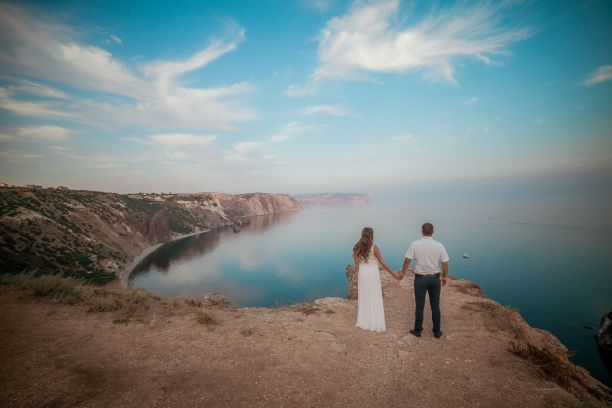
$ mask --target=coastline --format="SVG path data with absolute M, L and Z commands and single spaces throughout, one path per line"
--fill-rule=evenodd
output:
M 138 255 L 127 265 L 121 271 L 118 277 L 120 282 L 123 287 L 127 287 L 129 277 L 137 266 L 149 255 L 159 248 L 166 244 L 184 239 L 189 237 L 198 235 L 209 232 L 217 228 L 213 228 L 186 234 L 179 235 L 170 239 L 170 240 L 147 247 Z

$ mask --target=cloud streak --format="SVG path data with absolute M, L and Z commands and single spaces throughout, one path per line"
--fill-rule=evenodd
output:
M 331 116 L 344 116 L 348 115 L 348 111 L 344 108 L 340 106 L 332 105 L 318 105 L 314 106 L 309 106 L 305 108 L 302 112 L 303 115 L 307 115 L 323 114 Z
M 295 121 L 284 124 L 278 132 L 269 137 L 269 142 L 280 142 L 288 140 L 293 136 L 300 133 L 304 133 L 314 131 L 320 127 L 313 125 L 305 125 L 299 122 Z
M 601 66 L 596 69 L 583 80 L 579 84 L 586 86 L 593 86 L 598 84 L 604 82 L 612 80 L 612 65 L 604 65 L 606 66 Z
M 216 88 L 197 88 L 184 86 L 179 82 L 182 75 L 197 71 L 227 53 L 235 50 L 245 37 L 244 30 L 234 27 L 234 33 L 225 39 L 214 40 L 206 47 L 185 60 L 151 62 L 141 66 L 129 67 L 103 48 L 78 43 L 75 32 L 56 23 L 36 18 L 17 6 L 2 4 L 0 10 L 0 73 L 20 79 L 22 85 L 4 89 L 0 96 L 0 108 L 7 109 L 18 115 L 47 118 L 68 118 L 76 116 L 93 121 L 138 124 L 161 127 L 178 127 L 196 129 L 231 130 L 237 122 L 249 120 L 256 116 L 253 112 L 234 100 L 235 96 L 251 91 L 252 87 L 246 83 L 238 83 Z M 55 102 L 24 100 L 22 94 L 51 98 L 67 99 L 66 93 L 41 84 L 27 83 L 22 76 L 65 85 L 71 88 L 97 92 L 97 96 L 88 98 L 72 95 L 73 104 L 59 100 Z
M 508 53 L 507 49 L 511 44 L 525 39 L 531 34 L 530 30 L 506 25 L 503 18 L 504 2 L 497 5 L 488 2 L 464 3 L 450 7 L 434 9 L 420 21 L 403 27 L 399 20 L 399 0 L 388 0 L 371 4 L 358 2 L 344 15 L 330 19 L 319 34 L 318 64 L 304 85 L 294 84 L 287 89 L 288 96 L 302 96 L 316 92 L 323 81 L 334 80 L 374 80 L 373 73 L 401 73 L 417 71 L 427 80 L 457 84 L 456 66 L 460 61 L 474 60 L 493 65 L 493 57 Z

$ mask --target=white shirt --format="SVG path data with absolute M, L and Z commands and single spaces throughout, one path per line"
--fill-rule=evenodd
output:
M 449 257 L 445 248 L 441 243 L 428 236 L 424 236 L 422 239 L 412 242 L 409 247 L 405 255 L 405 257 L 415 261 L 416 265 L 415 270 L 416 274 L 426 275 L 440 273 L 440 262 L 449 262 Z

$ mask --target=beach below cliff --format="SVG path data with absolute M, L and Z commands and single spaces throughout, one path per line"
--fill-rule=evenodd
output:
M 555 407 L 608 406 L 611 391 L 566 359 L 564 347 L 550 333 L 529 327 L 516 312 L 482 296 L 478 287 L 467 281 L 453 280 L 442 290 L 443 338 L 435 339 L 431 333 L 430 316 L 426 311 L 424 335 L 419 339 L 408 334 L 413 317 L 412 277 L 398 283 L 385 274 L 383 280 L 387 333 L 368 332 L 355 328 L 356 301 L 337 298 L 323 298 L 310 303 L 274 308 L 236 308 L 215 299 L 163 299 L 137 289 L 82 286 L 73 287 L 54 277 L 38 280 L 10 277 L 0 285 L 1 328 L 0 345 L 0 406 L 312 406 L 414 406 Z

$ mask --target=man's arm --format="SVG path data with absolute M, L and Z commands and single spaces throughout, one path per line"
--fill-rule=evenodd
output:
M 448 261 L 444 262 L 442 262 L 442 273 L 441 282 L 443 286 L 446 284 L 446 279 L 448 275 Z
M 406 257 L 404 260 L 401 271 L 402 276 L 403 275 L 405 275 L 405 273 L 409 266 L 411 262 L 411 259 Z

